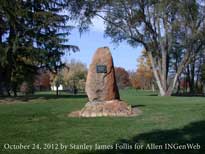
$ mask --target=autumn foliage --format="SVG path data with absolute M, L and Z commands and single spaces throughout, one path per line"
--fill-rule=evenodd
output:
M 137 59 L 138 65 L 136 72 L 131 72 L 130 75 L 130 80 L 133 87 L 137 89 L 153 89 L 154 87 L 154 80 L 153 73 L 150 60 L 148 56 L 147 55 L 145 50 L 142 51 L 142 56 L 141 56 Z
M 37 76 L 36 74 L 36 78 L 34 84 L 36 89 L 39 90 L 50 90 L 50 72 L 47 70 L 39 70 Z
M 128 72 L 123 68 L 121 67 L 115 67 L 115 71 L 116 83 L 117 81 L 118 88 L 123 89 L 121 88 L 129 87 L 131 85 Z

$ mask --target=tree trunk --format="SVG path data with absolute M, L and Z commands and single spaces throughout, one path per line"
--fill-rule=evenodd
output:
M 13 90 L 14 94 L 14 97 L 17 97 L 17 90 L 15 89 Z
M 205 96 L 205 80 L 203 83 L 203 93 Z
M 167 89 L 167 73 L 168 69 L 167 64 L 167 52 L 164 50 L 162 50 L 162 63 L 161 67 L 162 65 L 161 75 L 160 73 L 161 78 L 161 82 L 164 90 L 166 91 Z
M 1 83 L 0 84 L 0 96 L 3 96 L 3 87 Z
M 153 82 L 151 83 L 152 91 L 155 92 L 155 86 Z
M 162 56 L 162 59 L 156 59 L 152 54 L 152 52 L 148 52 L 148 56 L 149 56 L 152 67 L 153 73 L 156 80 L 157 85 L 159 89 L 160 95 L 161 96 L 171 96 L 172 93 L 174 89 L 178 78 L 182 72 L 187 66 L 189 64 L 193 57 L 192 56 L 194 55 L 190 55 L 191 51 L 187 51 L 182 60 L 180 64 L 178 65 L 177 72 L 176 72 L 174 77 L 169 84 L 168 86 L 167 82 L 168 78 L 167 77 L 168 70 L 167 63 L 167 55 L 165 49 L 164 52 Z M 161 71 L 159 65 L 162 65 L 164 66 L 161 66 Z M 150 50 L 145 49 L 148 51 Z M 158 65 L 155 64 L 157 63 Z M 151 49 L 150 51 L 152 51 Z M 161 60 L 161 64 L 160 63 Z
M 156 68 L 153 69 L 155 80 L 156 78 L 156 82 L 160 92 L 160 96 L 164 96 L 165 94 L 165 92 L 162 85 L 156 70 Z
M 11 96 L 10 92 L 10 88 L 7 87 L 6 89 L 7 93 L 8 94 L 6 95 L 10 97 Z
M 179 94 L 181 90 L 181 88 L 180 85 L 181 87 L 180 83 L 180 79 L 177 79 L 177 94 Z
M 195 74 L 195 58 L 194 60 L 190 66 L 190 70 L 191 68 L 190 73 L 190 92 L 191 94 L 195 93 L 195 84 L 194 80 Z
M 56 96 L 60 95 L 59 94 L 58 86 L 56 86 Z
M 167 90 L 165 94 L 165 96 L 171 96 L 172 93 L 176 85 L 177 80 L 179 76 L 179 73 L 176 73 L 174 79 L 171 80 L 173 81 L 171 81 Z
M 12 90 L 13 90 L 14 94 L 14 97 L 18 96 L 17 95 L 17 84 L 15 84 Z
M 161 82 L 156 68 L 152 54 L 149 52 L 148 55 L 150 59 L 151 63 L 154 76 L 155 77 L 158 88 L 159 88 L 160 96 L 165 96 L 165 91 L 164 90 Z
M 187 92 L 190 92 L 191 83 L 190 70 L 189 66 L 190 68 L 190 66 L 188 64 L 187 68 L 187 72 L 186 76 L 188 77 L 186 77 L 188 85 L 187 86 Z
M 0 96 L 3 96 L 3 73 L 1 72 L 3 69 L 0 64 Z

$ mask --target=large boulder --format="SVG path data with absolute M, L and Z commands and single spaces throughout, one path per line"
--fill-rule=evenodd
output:
M 98 48 L 93 58 L 89 68 L 86 83 L 86 92 L 88 96 L 89 101 L 85 106 L 84 108 L 79 111 L 75 111 L 69 114 L 70 117 L 91 117 L 112 116 L 130 116 L 137 115 L 141 112 L 136 108 L 133 108 L 125 102 L 120 100 L 120 98 L 118 88 L 116 82 L 115 76 L 114 67 L 112 56 L 109 50 L 109 48 L 105 47 L 101 47 L 103 48 Z
M 115 75 L 114 67 L 113 62 L 112 56 L 109 50 L 109 48 L 105 47 L 101 47 L 103 48 L 98 48 L 93 57 L 92 62 L 90 65 L 88 72 L 86 83 L 86 92 L 88 96 L 90 102 L 107 101 L 115 99 L 120 99 L 119 94 L 116 82 Z M 98 71 L 98 67 L 102 69 Z M 104 69 L 106 70 L 101 70 Z

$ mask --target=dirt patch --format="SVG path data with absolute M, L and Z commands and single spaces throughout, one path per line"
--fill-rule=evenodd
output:
M 0 98 L 0 104 L 23 104 L 32 102 L 34 99 L 32 99 L 24 97 L 17 97 L 11 98 L 13 97 L 7 97 L 5 98 Z M 39 98 L 34 100 L 36 101 L 37 100 L 41 101 L 41 99 Z

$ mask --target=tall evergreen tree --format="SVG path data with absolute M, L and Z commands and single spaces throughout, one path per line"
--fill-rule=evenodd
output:
M 52 72 L 57 73 L 58 68 L 63 66 L 61 58 L 66 51 L 77 51 L 79 47 L 72 45 L 67 45 L 69 33 L 72 28 L 72 26 L 67 25 L 72 18 L 63 13 L 66 3 L 62 0 L 55 1 L 51 0 L 8 0 L 0 0 L 0 20 L 5 22 L 0 22 L 0 28 L 1 26 L 0 35 L 0 43 L 1 65 L 0 78 L 2 78 L 0 85 L 1 91 L 2 87 L 7 88 L 8 95 L 10 95 L 10 90 L 12 89 L 15 96 L 19 84 L 25 80 L 31 80 L 34 75 L 39 67 L 45 67 L 52 71 Z

